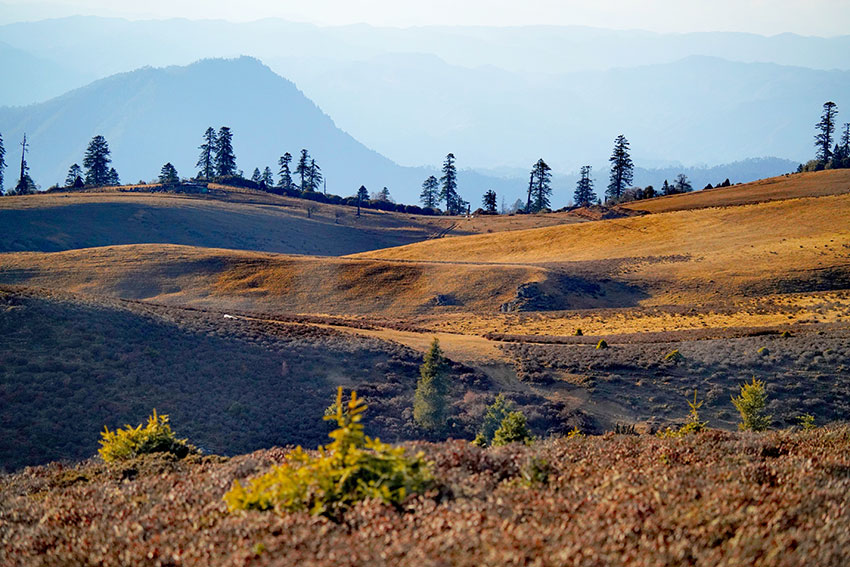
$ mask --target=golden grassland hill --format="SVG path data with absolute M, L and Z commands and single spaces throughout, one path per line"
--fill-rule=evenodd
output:
M 622 435 L 551 440 L 530 445 L 482 449 L 463 441 L 410 446 L 430 460 L 440 491 L 413 497 L 396 509 L 371 500 L 355 506 L 339 523 L 303 512 L 278 515 L 268 512 L 229 513 L 222 498 L 236 478 L 242 483 L 284 460 L 287 450 L 273 449 L 231 458 L 191 457 L 182 461 L 153 457 L 110 466 L 96 461 L 34 468 L 0 478 L 0 561 L 7 565 L 86 565 L 125 566 L 160 563 L 173 565 L 374 566 L 500 565 L 657 567 L 662 565 L 796 567 L 802 565 L 844 567 L 850 545 L 850 472 L 850 434 L 845 426 L 804 432 L 776 431 L 757 435 L 711 431 L 682 438 Z
M 724 208 L 701 209 L 503 233 L 445 238 L 340 258 L 299 257 L 157 245 L 112 247 L 52 254 L 25 253 L 0 256 L 0 282 L 96 292 L 125 297 L 248 308 L 252 305 L 288 312 L 366 313 L 398 317 L 434 312 L 494 312 L 517 297 L 519 286 L 533 283 L 547 310 L 698 304 L 783 293 L 813 292 L 846 289 L 850 280 L 850 223 L 850 194 L 788 200 Z
M 584 217 L 567 213 L 543 215 L 487 216 L 475 218 L 415 215 L 366 209 L 358 216 L 354 207 L 326 204 L 247 189 L 213 185 L 207 194 L 165 192 L 155 185 L 68 192 L 55 192 L 0 199 L 0 251 L 56 251 L 109 245 L 155 243 L 331 256 L 401 245 L 448 234 L 469 234 L 521 229 L 585 221 Z
M 620 207 L 628 210 L 654 213 L 712 207 L 734 206 L 786 199 L 835 195 L 850 193 L 850 171 L 842 169 L 800 173 L 765 179 L 741 185 L 703 190 L 685 194 L 666 196 L 626 203 Z
M 591 279 L 610 278 L 639 288 L 649 295 L 641 304 L 701 303 L 714 297 L 747 296 L 800 291 L 821 291 L 847 288 L 850 250 L 850 195 L 812 197 L 733 207 L 679 211 L 560 227 L 551 227 L 504 234 L 480 235 L 426 242 L 350 256 L 354 258 L 404 262 L 433 261 L 499 265 L 511 264 L 536 265 Z

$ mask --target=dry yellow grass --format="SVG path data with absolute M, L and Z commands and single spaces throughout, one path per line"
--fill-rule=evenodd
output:
M 490 332 L 520 335 L 572 336 L 580 328 L 585 335 L 595 336 L 599 335 L 737 328 L 776 327 L 814 323 L 844 323 L 850 325 L 850 291 L 783 294 L 752 298 L 730 298 L 721 304 L 705 305 L 697 304 L 687 309 L 632 308 L 496 314 L 470 313 L 443 314 L 432 316 L 422 316 L 415 321 L 418 326 L 444 332 L 477 335 L 482 335 Z
M 69 291 L 149 300 L 173 304 L 205 305 L 220 308 L 259 310 L 287 313 L 324 313 L 405 315 L 435 309 L 433 300 L 438 294 L 451 298 L 466 309 L 489 309 L 513 298 L 518 284 L 545 279 L 545 270 L 538 267 L 509 266 L 495 272 L 491 266 L 422 264 L 272 254 L 163 245 L 130 245 L 51 253 L 17 253 L 0 255 L 0 282 L 61 289 Z M 451 310 L 452 306 L 435 308 Z
M 623 204 L 622 208 L 653 213 L 721 206 L 733 206 L 794 198 L 834 195 L 850 193 L 850 170 L 843 169 L 787 175 L 730 187 L 705 190 L 679 195 L 666 196 Z
M 351 257 L 401 261 L 431 261 L 540 265 L 615 279 L 651 288 L 654 303 L 698 302 L 739 293 L 749 287 L 781 290 L 786 283 L 818 277 L 829 278 L 829 269 L 847 270 L 850 249 L 850 194 L 815 198 L 795 199 L 735 207 L 683 211 L 510 233 L 452 238 L 359 254 Z

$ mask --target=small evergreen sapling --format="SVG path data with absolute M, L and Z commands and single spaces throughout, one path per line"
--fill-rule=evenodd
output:
M 473 444 L 483 447 L 490 445 L 493 441 L 496 430 L 500 427 L 503 421 L 510 413 L 511 407 L 510 403 L 505 399 L 504 395 L 500 393 L 486 410 L 482 424 Z
M 171 430 L 168 415 L 157 415 L 155 408 L 144 429 L 141 424 L 134 428 L 129 425 L 110 432 L 106 426 L 101 434 L 99 454 L 105 462 L 111 462 L 131 459 L 143 454 L 158 453 L 169 453 L 181 458 L 198 451 L 195 447 L 189 444 L 186 439 L 178 439 Z
M 448 366 L 439 345 L 439 341 L 435 337 L 420 369 L 420 375 L 414 395 L 413 415 L 417 424 L 425 430 L 438 431 L 444 426 L 447 415 L 447 404 L 448 384 L 446 376 Z
M 732 401 L 741 416 L 742 421 L 739 425 L 739 429 L 753 431 L 765 431 L 770 425 L 771 421 L 771 417 L 764 412 L 767 404 L 767 398 L 765 388 L 765 383 L 753 377 L 752 382 L 748 384 L 741 384 L 740 395 L 736 397 L 732 397 Z
M 371 498 L 393 505 L 400 505 L 409 495 L 426 491 L 433 483 L 430 467 L 421 453 L 408 457 L 403 447 L 394 447 L 365 435 L 361 419 L 367 407 L 354 391 L 349 401 L 344 403 L 340 386 L 335 403 L 336 413 L 323 419 L 337 422 L 338 428 L 329 434 L 333 441 L 328 445 L 319 447 L 317 456 L 306 452 L 299 447 L 286 456 L 285 462 L 253 480 L 245 487 L 236 479 L 224 498 L 230 510 L 273 510 L 279 513 L 304 510 L 336 520 L 341 520 L 344 513 L 357 502 Z
M 527 443 L 534 440 L 527 426 L 527 420 L 523 413 L 519 411 L 512 411 L 502 421 L 499 428 L 495 431 L 492 442 L 493 446 L 503 446 L 512 443 Z

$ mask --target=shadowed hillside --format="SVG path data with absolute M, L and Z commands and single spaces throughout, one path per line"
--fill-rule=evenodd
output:
M 282 253 L 337 256 L 412 243 L 435 237 L 505 231 L 583 222 L 587 219 L 576 213 L 557 213 L 541 215 L 487 216 L 471 218 L 413 215 L 362 208 L 358 217 L 356 207 L 326 204 L 256 191 L 215 185 L 210 194 L 196 195 L 144 191 L 158 188 L 145 186 L 87 192 L 53 193 L 0 198 L 0 251 L 57 251 L 111 245 L 157 243 Z

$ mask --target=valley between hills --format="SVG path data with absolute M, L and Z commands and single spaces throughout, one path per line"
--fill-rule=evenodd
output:
M 428 217 L 319 204 L 247 190 L 221 187 L 204 195 L 142 192 L 133 188 L 11 197 L 0 200 L 1 253 L 4 431 L 0 454 L 9 468 L 90 456 L 97 442 L 83 434 L 137 420 L 151 406 L 169 414 L 184 434 L 216 454 L 236 454 L 274 445 L 317 444 L 326 433 L 304 422 L 324 410 L 337 384 L 358 389 L 374 407 L 373 425 L 382 438 L 397 441 L 427 437 L 413 422 L 410 407 L 422 354 L 436 336 L 453 364 L 451 437 L 471 438 L 489 401 L 501 391 L 526 413 L 535 435 L 562 434 L 574 428 L 597 434 L 627 423 L 648 432 L 683 419 L 686 396 L 698 391 L 711 426 L 732 429 L 737 422 L 728 397 L 752 375 L 767 381 L 771 412 L 778 424 L 794 424 L 801 413 L 812 413 L 823 423 L 848 416 L 850 342 L 850 174 L 837 170 L 792 175 L 750 184 L 642 201 L 613 209 L 594 208 L 563 213 L 466 217 Z M 664 357 L 675 350 L 683 356 L 671 362 Z M 92 403 L 64 404 L 68 396 Z M 302 410 L 296 415 L 285 409 L 293 402 Z

